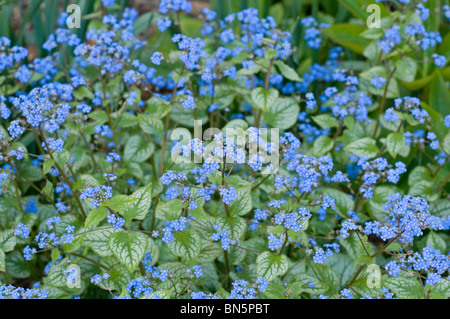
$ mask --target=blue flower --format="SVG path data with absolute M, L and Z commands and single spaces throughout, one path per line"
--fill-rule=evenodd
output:
M 166 17 L 162 18 L 159 18 L 157 21 L 157 26 L 159 30 L 159 31 L 163 32 L 168 29 L 168 28 L 172 26 L 172 20 L 171 20 Z
M 154 63 L 156 65 L 160 65 L 163 58 L 163 57 L 161 52 L 157 52 L 153 53 L 153 54 L 151 58 L 152 63 Z

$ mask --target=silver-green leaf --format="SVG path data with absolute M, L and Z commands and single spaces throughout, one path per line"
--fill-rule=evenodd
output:
M 137 232 L 127 232 L 123 231 L 114 233 L 109 237 L 109 246 L 114 255 L 118 258 L 120 262 L 126 266 L 130 271 L 134 271 L 139 264 L 143 257 L 148 244 L 147 236 L 141 233 Z

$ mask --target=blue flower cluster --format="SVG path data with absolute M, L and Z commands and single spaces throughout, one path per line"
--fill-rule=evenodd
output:
M 385 265 L 385 268 L 391 276 L 396 277 L 400 276 L 401 271 L 408 271 L 412 270 L 420 272 L 427 272 L 427 279 L 425 283 L 432 286 L 437 284 L 443 280 L 448 280 L 441 277 L 450 269 L 450 262 L 447 256 L 442 254 L 438 249 L 434 249 L 430 246 L 423 248 L 422 253 L 416 252 L 411 256 L 401 256 L 398 261 L 394 260 L 389 262 Z
M 412 243 L 415 236 L 419 236 L 423 234 L 423 230 L 427 228 L 431 229 L 440 230 L 444 229 L 444 224 L 441 218 L 431 215 L 429 211 L 429 207 L 427 201 L 420 197 L 416 197 L 408 195 L 402 196 L 399 192 L 389 196 L 387 202 L 382 208 L 389 212 L 385 222 L 373 221 L 366 222 L 364 231 L 367 235 L 374 234 L 380 237 L 384 241 L 392 239 L 404 243 Z

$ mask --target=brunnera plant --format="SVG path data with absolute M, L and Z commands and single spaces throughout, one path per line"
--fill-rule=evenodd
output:
M 133 7 L 120 11 L 112 0 L 95 1 L 96 12 L 88 17 L 89 24 L 83 39 L 67 26 L 68 13 L 61 13 L 56 30 L 41 47 L 48 54 L 31 59 L 27 49 L 13 44 L 9 38 L 0 37 L 0 273 L 0 298 L 445 298 L 449 298 L 450 161 L 449 70 L 449 6 L 419 1 L 376 1 L 381 11 L 381 29 L 368 29 L 365 24 L 365 11 L 357 12 L 348 0 L 341 1 L 356 17 L 347 23 L 336 23 L 331 15 L 299 16 L 296 21 L 279 21 L 250 7 L 220 19 L 218 13 L 205 8 L 198 18 L 191 18 L 192 3 L 185 0 L 161 0 L 149 37 L 159 37 L 160 50 L 150 50 L 142 35 L 144 22 Z

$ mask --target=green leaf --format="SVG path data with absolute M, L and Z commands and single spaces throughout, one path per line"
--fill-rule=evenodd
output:
M 217 296 L 223 299 L 227 299 L 229 298 L 231 294 L 228 292 L 222 287 L 220 287 L 217 292 Z
M 278 98 L 274 104 L 264 113 L 264 122 L 274 128 L 277 128 L 281 130 L 285 130 L 291 127 L 296 123 L 300 108 L 298 104 L 295 100 L 287 98 Z
M 53 187 L 53 183 L 48 180 L 46 180 L 46 184 L 44 188 L 41 191 L 41 193 L 46 195 L 50 197 L 52 197 Z
M 274 283 L 270 283 L 264 292 L 264 295 L 271 299 L 286 299 L 285 293 L 286 289 L 283 285 Z
M 123 265 L 119 264 L 115 266 L 114 266 L 110 272 L 109 273 L 110 277 L 108 278 L 107 285 L 112 289 L 114 289 L 119 291 L 123 288 L 121 287 L 126 287 L 132 278 L 132 275 L 128 269 Z M 103 288 L 103 285 L 100 285 L 101 288 Z
M 414 81 L 417 71 L 417 64 L 410 58 L 407 57 L 397 60 L 395 64 L 397 68 L 395 73 L 394 74 L 394 75 L 398 80 L 406 82 L 410 82 Z
M 140 136 L 134 134 L 128 141 L 125 146 L 124 155 L 124 160 L 128 162 L 138 162 L 138 163 L 146 161 L 152 154 L 154 150 L 154 144 L 145 142 L 143 140 Z
M 359 265 L 372 264 L 374 259 L 367 255 L 359 255 L 354 261 L 354 266 Z
M 57 264 L 53 264 L 50 269 L 48 273 L 47 277 L 44 278 L 44 282 L 46 286 L 47 285 L 54 287 L 67 287 L 67 280 L 66 275 L 63 274 L 63 270 L 66 270 L 68 265 L 67 260 L 68 262 L 67 258 L 66 258 L 62 260 Z
M 108 114 L 103 110 L 97 110 L 92 112 L 87 116 L 90 118 L 96 121 L 96 123 L 94 124 L 100 125 L 107 122 L 108 120 Z
M 109 247 L 109 237 L 114 233 L 114 229 L 108 228 L 104 229 L 100 228 L 86 233 L 86 235 L 83 239 L 83 244 L 91 248 L 97 254 L 102 257 L 111 256 L 112 252 Z
M 450 66 L 446 67 L 445 67 L 441 69 L 440 68 L 440 72 L 444 80 L 448 81 L 449 79 L 450 81 Z M 448 38 L 450 39 L 450 35 Z M 450 57 L 450 54 L 448 54 L 449 55 Z M 447 59 L 448 61 L 448 58 Z
M 394 278 L 390 278 L 384 281 L 384 286 L 391 290 L 397 298 L 402 299 L 420 299 L 424 297 L 424 295 L 422 291 L 421 286 L 417 278 L 418 277 L 410 278 L 396 277 Z
M 356 270 L 354 266 L 353 259 L 345 254 L 335 254 L 327 258 L 326 264 L 337 273 L 339 274 L 339 288 L 341 289 L 347 285 L 350 281 L 354 274 Z
M 384 221 L 386 217 L 387 213 L 383 208 L 383 205 L 387 202 L 388 196 L 389 196 L 399 191 L 397 189 L 391 186 L 379 186 L 374 188 L 374 193 L 373 198 L 367 202 L 367 209 L 370 214 L 374 218 L 379 221 Z
M 450 154 L 450 131 L 444 138 L 444 139 L 441 146 L 444 152 L 448 154 Z
M 270 60 L 276 57 L 277 53 L 277 51 L 276 50 L 272 48 L 273 49 L 267 49 L 264 55 L 264 59 L 267 61 L 271 61 Z
M 200 120 L 204 123 L 208 122 L 208 118 L 206 112 L 206 107 L 203 105 L 197 107 L 197 119 L 191 109 L 187 109 L 182 107 L 181 103 L 175 103 L 171 111 L 171 119 L 177 122 L 180 127 L 190 128 L 194 127 L 194 120 Z
M 50 158 L 46 160 L 43 164 L 43 172 L 44 176 L 46 174 L 50 171 L 50 169 L 54 164 L 56 162 L 52 159 Z
M 439 249 L 443 255 L 444 254 L 446 253 L 447 245 L 444 239 L 435 232 L 434 231 L 430 231 L 430 232 L 427 236 L 426 242 L 426 246 L 431 246 L 435 249 Z
M 30 276 L 31 272 L 30 267 L 30 263 L 23 257 L 22 253 L 16 250 L 8 254 L 8 258 L 6 260 L 6 270 L 11 277 L 15 278 L 27 278 Z
M 282 21 L 285 15 L 285 11 L 284 7 L 282 3 L 276 3 L 270 7 L 269 11 L 269 15 L 274 18 L 277 24 L 283 23 L 282 22 Z
M 260 87 L 253 89 L 251 97 L 256 107 L 264 111 L 264 112 L 270 109 L 275 102 L 278 98 L 279 94 L 278 90 L 274 89 L 270 89 L 266 91 L 264 88 Z
M 58 249 L 56 248 L 54 248 L 51 253 L 51 256 L 53 263 L 57 263 L 56 262 L 60 256 L 60 253 Z
M 187 230 L 182 232 L 178 232 L 174 234 L 174 241 L 170 242 L 168 246 L 172 253 L 180 257 L 185 258 L 190 261 L 194 261 L 199 255 L 202 247 L 202 241 L 200 237 L 196 231 L 192 229 Z
M 344 119 L 344 123 L 347 128 L 351 131 L 353 131 L 353 130 L 355 126 L 355 121 L 354 117 L 350 116 L 346 116 Z
M 255 64 L 254 66 L 249 69 L 243 68 L 242 68 L 239 70 L 238 70 L 237 74 L 240 75 L 248 76 L 253 75 L 261 71 L 262 70 L 262 66 L 258 64 Z
M 137 200 L 138 199 L 132 196 L 122 195 L 117 195 L 115 196 L 109 200 L 102 203 L 102 206 L 107 207 L 111 209 L 116 212 L 122 212 L 126 210 L 134 204 Z
M 33 166 L 29 161 L 22 161 L 20 162 L 22 163 L 18 164 L 22 174 L 28 178 L 31 182 L 35 182 L 39 181 L 44 177 L 41 169 L 38 167 Z M 23 156 L 27 156 L 26 154 Z
M 286 230 L 282 225 L 278 225 L 274 227 L 273 226 L 271 233 L 274 234 L 280 234 L 285 232 Z
M 126 220 L 136 219 L 140 220 L 144 220 L 146 216 L 150 209 L 152 201 L 151 196 L 152 195 L 151 184 L 141 188 L 132 193 L 131 198 L 136 198 L 137 200 L 127 209 L 120 213 L 125 217 Z
M 241 128 L 244 130 L 246 130 L 249 126 L 249 125 L 245 120 L 239 119 L 235 119 L 230 121 L 224 126 L 224 129 L 229 128 Z
M 154 265 L 158 262 L 159 256 L 160 254 L 158 245 L 157 245 L 153 239 L 149 237 L 148 240 L 148 245 L 146 251 L 147 252 L 151 254 L 152 260 L 150 264 Z
M 412 186 L 422 181 L 431 181 L 432 179 L 428 168 L 423 166 L 417 166 L 409 173 L 408 178 L 408 186 Z
M 433 299 L 446 299 L 450 298 L 450 281 L 448 280 L 442 279 L 439 283 L 434 286 L 430 292 L 430 297 Z
M 73 242 L 69 244 L 63 244 L 63 251 L 67 253 L 71 253 L 76 251 L 81 248 L 83 241 L 83 237 L 86 235 L 84 234 L 80 235 L 75 237 Z
M 156 114 L 156 116 L 160 119 L 164 118 L 171 109 L 171 105 L 169 102 L 156 97 L 151 97 L 147 102 L 148 106 L 145 111 L 151 114 Z
M 430 212 L 434 214 L 432 215 L 447 217 L 445 216 L 450 216 L 450 201 L 449 201 L 446 199 L 442 199 L 436 201 L 430 205 Z
M 371 93 L 375 95 L 381 96 L 385 96 L 385 86 L 387 85 L 387 81 L 381 88 L 377 88 L 370 84 L 370 82 L 374 77 L 379 76 L 384 77 L 386 80 L 389 77 L 384 67 L 380 66 L 375 66 L 366 71 L 360 73 L 361 81 L 361 86 L 363 87 Z M 397 79 L 391 78 L 389 82 L 389 85 L 386 92 L 386 98 L 396 98 L 400 96 Z
M 439 45 L 437 53 L 441 55 L 446 55 L 448 62 L 448 58 L 450 58 L 450 33 L 448 33 L 443 37 L 443 41 Z
M 139 264 L 143 257 L 148 243 L 147 237 L 143 234 L 138 232 L 125 232 L 121 231 L 112 234 L 109 238 L 109 247 L 114 255 L 118 258 L 121 263 L 127 267 L 130 272 L 134 271 Z
M 116 126 L 124 128 L 135 127 L 138 123 L 139 122 L 137 116 L 127 112 L 121 112 L 123 113 L 116 112 L 111 115 L 112 118 L 117 122 Z
M 339 190 L 332 188 L 325 188 L 324 187 L 323 192 L 324 195 L 328 195 L 334 199 L 335 201 L 336 208 L 337 210 L 341 215 L 343 217 L 347 216 L 348 211 L 353 209 L 354 203 L 353 199 L 347 194 Z
M 156 211 L 156 216 L 157 218 L 165 221 L 169 221 L 174 220 L 179 218 L 182 212 L 183 206 L 183 205 L 180 199 L 176 198 L 167 202 L 161 203 L 157 206 Z
M 0 249 L 1 249 L 6 253 L 14 250 L 16 243 L 16 237 L 14 236 L 10 236 L 12 235 L 10 231 L 7 231 L 0 233 Z
M 159 290 L 149 295 L 149 299 L 171 299 L 171 295 L 172 295 L 173 288 L 166 290 Z
M 233 201 L 229 204 L 230 212 L 232 216 L 242 216 L 247 214 L 252 208 L 251 188 L 250 184 L 244 186 L 236 187 L 236 189 L 237 199 Z
M 64 168 L 67 162 L 68 163 L 69 163 L 70 155 L 68 151 L 64 149 L 63 150 L 62 152 L 54 152 L 53 155 L 54 159 L 58 165 L 62 168 Z
M 302 80 L 299 76 L 297 72 L 292 68 L 286 64 L 282 61 L 281 60 L 277 60 L 275 63 L 275 64 L 278 68 L 283 76 L 284 77 L 291 81 L 298 82 L 302 82 Z
M 374 139 L 366 137 L 353 142 L 348 145 L 343 149 L 360 157 L 365 156 L 369 157 L 367 158 L 372 158 L 376 157 L 379 151 L 376 145 L 376 141 Z
M 428 85 L 433 79 L 434 78 L 434 74 L 431 74 L 429 75 L 413 81 L 411 82 L 400 82 L 401 85 L 406 88 L 413 91 L 421 89 Z
M 414 196 L 419 196 L 423 198 L 429 202 L 433 202 L 439 198 L 439 194 L 436 193 L 435 189 L 433 189 L 434 184 L 433 182 L 425 181 L 420 181 L 411 186 L 408 193 L 408 194 Z
M 206 220 L 209 220 L 209 215 L 205 213 L 205 209 L 204 211 L 203 207 L 196 207 L 198 208 L 189 211 L 189 214 L 193 217 Z
M 363 250 L 363 248 L 356 234 L 352 233 L 349 237 L 345 238 L 339 238 L 339 242 L 345 249 L 349 257 L 353 259 L 355 259 L 361 254 L 361 250 Z
M 99 207 L 90 211 L 85 221 L 84 227 L 88 228 L 97 224 L 103 220 L 107 215 L 107 209 L 104 207 Z
M 363 37 L 367 39 L 377 39 L 383 36 L 384 34 L 383 30 L 380 28 L 368 28 L 360 34 Z
M 241 239 L 244 235 L 247 225 L 246 221 L 241 217 L 220 217 L 211 221 L 213 225 L 214 224 L 220 225 L 219 226 L 221 231 L 224 230 L 228 232 L 230 240 L 234 240 Z
M 284 275 L 287 271 L 289 267 L 289 261 L 285 255 L 275 255 L 269 252 L 263 252 L 258 256 L 256 261 L 257 267 L 257 275 L 265 278 L 270 282 L 278 276 Z
M 388 152 L 392 155 L 391 156 L 395 158 L 399 152 L 405 145 L 405 138 L 403 134 L 399 132 L 395 132 L 390 134 L 389 134 L 386 140 L 386 144 Z
M 144 132 L 152 135 L 154 134 L 161 135 L 164 129 L 164 126 L 162 122 L 157 116 L 158 115 L 138 114 L 139 124 L 141 128 Z
M 321 128 L 325 129 L 339 126 L 339 124 L 338 120 L 334 117 L 328 114 L 319 114 L 321 115 L 314 116 L 312 117 L 315 123 L 316 122 Z
M 0 250 L 0 271 L 6 272 L 5 271 L 6 267 L 5 260 L 5 253 L 1 248 Z
M 399 252 L 402 248 L 401 244 L 399 243 L 390 243 L 392 244 L 388 244 L 390 245 L 386 247 L 385 251 L 390 251 L 394 250 L 395 252 Z
M 77 89 L 73 91 L 73 94 L 76 99 L 80 101 L 86 98 L 90 100 L 94 99 L 94 95 L 88 87 L 83 85 L 84 86 L 81 86 L 77 87 Z
M 87 187 L 93 187 L 100 186 L 100 185 L 96 179 L 93 176 L 84 174 L 78 177 L 77 181 L 74 186 L 74 188 L 79 190 L 83 189 Z
M 323 283 L 315 277 L 305 274 L 302 273 L 295 276 L 296 281 L 301 283 L 302 285 L 302 289 L 303 291 L 312 295 L 317 295 L 325 293 L 329 288 L 326 284 Z M 312 282 L 313 286 L 311 288 L 308 282 Z
M 348 48 L 356 53 L 361 54 L 364 52 L 365 47 L 370 44 L 370 40 L 364 38 L 360 35 L 367 27 L 348 23 L 342 23 L 340 24 L 334 24 L 329 28 L 323 29 L 323 31 L 330 39 L 347 48 Z
M 199 31 L 201 28 L 202 24 L 200 20 L 181 13 L 180 18 L 180 27 L 183 31 L 183 33 L 190 37 L 193 37 L 200 36 Z
M 385 17 L 390 15 L 390 13 L 382 3 L 377 2 L 374 0 L 339 0 L 339 3 L 345 6 L 354 16 L 359 18 L 363 21 L 366 22 L 366 21 L 368 17 L 371 13 L 366 11 L 368 5 L 373 4 L 377 4 L 377 5 L 380 9 L 380 13 L 381 17 Z
M 431 83 L 429 95 L 429 105 L 435 110 L 439 112 L 442 116 L 446 116 L 448 113 L 448 102 L 450 99 L 450 93 L 448 88 L 442 76 L 439 72 L 436 72 L 434 77 Z
M 326 265 L 320 264 L 315 264 L 315 262 L 313 266 L 311 263 L 311 267 L 313 267 L 314 271 L 317 275 L 322 283 L 323 283 L 329 287 L 330 291 L 331 292 L 335 292 L 339 287 L 339 277 L 335 270 L 334 270 L 330 267 Z
M 334 148 L 334 140 L 327 136 L 322 135 L 314 141 L 312 152 L 313 156 L 318 157 L 320 157 L 326 154 Z

